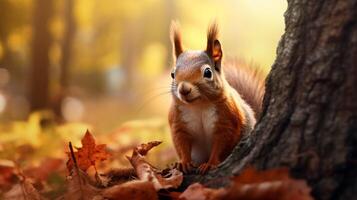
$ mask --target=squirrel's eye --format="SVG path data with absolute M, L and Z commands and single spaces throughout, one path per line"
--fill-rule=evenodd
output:
M 171 76 L 173 80 L 175 77 L 175 76 L 174 72 L 171 72 Z
M 208 79 L 212 78 L 212 72 L 210 68 L 206 68 L 204 71 L 203 77 L 204 76 L 206 78 L 210 78 Z

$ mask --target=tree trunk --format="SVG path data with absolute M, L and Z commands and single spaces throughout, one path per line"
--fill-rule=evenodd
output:
M 11 30 L 12 32 L 14 27 L 10 26 L 8 21 L 11 21 L 11 18 L 7 12 L 0 12 L 0 25 L 1 23 L 0 30 L 0 41 L 2 48 L 2 54 L 0 57 L 0 68 L 4 68 L 9 69 L 9 58 L 10 56 L 8 50 L 9 52 L 7 45 L 7 38 Z M 13 11 L 13 9 L 9 1 L 0 1 L 0 9 L 9 11 L 7 10 Z
M 55 114 L 58 120 L 61 121 L 63 120 L 63 116 L 61 108 L 63 99 L 67 96 L 70 78 L 70 64 L 72 52 L 73 41 L 76 29 L 76 26 L 74 12 L 75 1 L 71 0 L 66 0 L 64 4 L 64 20 L 66 28 L 63 39 L 61 48 L 62 56 L 60 62 L 60 89 L 52 100 L 52 107 Z
M 25 18 L 23 14 L 24 10 L 13 4 L 15 3 L 11 3 L 11 0 L 1 0 L 0 3 L 0 7 L 3 12 L 0 12 L 0 42 L 2 46 L 2 54 L 0 57 L 0 68 L 5 68 L 9 70 L 13 69 L 14 68 L 13 64 L 13 52 L 9 49 L 8 44 L 8 36 L 25 23 Z
M 32 56 L 30 72 L 30 101 L 31 111 L 39 110 L 48 108 L 49 104 L 49 67 L 50 63 L 49 56 L 49 50 L 51 43 L 52 38 L 50 32 L 49 28 L 50 18 L 52 14 L 53 2 L 52 0 L 36 0 L 34 3 L 34 12 L 32 51 Z
M 64 14 L 66 29 L 62 46 L 62 57 L 60 65 L 61 65 L 61 71 L 60 82 L 61 86 L 64 90 L 68 87 L 69 77 L 69 66 L 71 58 L 71 56 L 72 44 L 75 32 L 75 26 L 74 9 L 74 5 L 75 1 L 71 0 L 66 0 L 65 5 L 65 12 Z
M 277 57 L 266 82 L 266 94 L 264 98 L 263 113 L 253 132 L 236 147 L 230 157 L 217 169 L 212 171 L 204 177 L 193 175 L 185 177 L 186 184 L 196 181 L 204 182 L 211 181 L 211 185 L 218 187 L 227 183 L 227 177 L 233 174 L 239 174 L 244 167 L 251 164 L 260 169 L 265 169 L 283 166 L 289 167 L 294 177 L 306 179 L 312 188 L 313 195 L 318 199 L 357 199 L 357 67 L 357 0 L 322 0 L 312 1 L 288 0 L 288 8 L 285 14 L 286 29 L 277 49 Z
M 8 49 L 6 43 L 6 36 L 3 36 L 0 32 L 0 42 L 2 46 L 2 55 L 0 57 L 0 68 L 10 69 L 9 64 L 9 59 L 10 61 L 9 56 L 10 56 L 8 52 Z

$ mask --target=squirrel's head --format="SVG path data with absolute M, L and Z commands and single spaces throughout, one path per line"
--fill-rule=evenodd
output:
M 223 55 L 221 45 L 218 39 L 217 40 L 218 30 L 217 25 L 214 23 L 209 27 L 207 35 L 207 45 L 206 50 L 183 50 L 183 47 L 180 33 L 176 23 L 172 21 L 171 28 L 171 39 L 173 47 L 174 67 L 171 73 L 172 81 L 171 91 L 173 95 L 174 99 L 178 100 L 186 104 L 202 101 L 214 101 L 221 97 L 223 92 L 224 76 L 221 68 L 222 56 Z

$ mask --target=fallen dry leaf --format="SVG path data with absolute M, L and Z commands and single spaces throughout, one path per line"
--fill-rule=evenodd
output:
M 204 187 L 202 184 L 198 183 L 193 183 L 195 184 L 191 184 L 179 197 L 179 199 L 194 200 L 212 200 L 225 199 L 223 198 L 227 193 L 226 189 L 223 188 L 219 189 L 213 189 Z
M 71 173 L 72 175 L 67 177 L 68 182 L 67 191 L 67 192 L 64 197 L 65 200 L 91 200 L 96 198 L 97 199 L 102 199 L 101 194 L 100 196 L 101 190 L 93 186 L 89 183 L 89 179 L 87 174 L 81 170 L 79 168 L 78 171 L 74 169 Z
M 154 187 L 152 183 L 151 182 L 135 180 L 111 187 L 103 191 L 103 195 L 106 199 L 115 200 L 143 200 L 141 199 L 150 200 L 154 200 L 158 199 L 158 196 Z
M 88 130 L 87 131 L 81 141 L 82 145 L 82 147 L 80 148 L 76 148 L 78 152 L 74 152 L 75 157 L 77 161 L 78 166 L 81 170 L 86 171 L 90 166 L 94 166 L 95 167 L 96 162 L 102 161 L 108 159 L 110 155 L 107 151 L 106 148 L 106 144 L 96 145 L 94 138 Z M 67 166 L 69 173 L 73 168 L 73 161 L 69 153 L 68 152 L 69 158 L 67 162 Z
M 131 157 L 128 157 L 128 159 L 134 168 L 139 179 L 143 181 L 147 181 L 152 183 L 157 191 L 161 189 L 176 188 L 180 186 L 183 180 L 183 173 L 175 169 L 172 169 L 167 173 L 164 176 L 161 171 L 151 165 L 145 160 L 145 156 L 148 152 L 150 150 L 154 147 L 160 144 L 162 142 L 154 141 L 155 142 L 150 142 L 146 144 L 142 144 L 135 148 Z
M 153 148 L 161 144 L 163 142 L 159 141 L 154 141 L 150 142 L 146 144 L 145 143 L 143 144 L 138 145 L 134 150 L 136 152 L 143 156 L 144 156 Z
M 173 200 L 175 200 L 179 199 L 179 196 L 183 193 L 179 192 L 167 192 L 169 193 L 165 193 L 167 194 L 163 196 L 166 197 L 168 197 Z
M 180 199 L 193 200 L 210 200 L 225 199 L 230 200 L 230 199 L 259 200 L 310 200 L 314 199 L 310 195 L 310 190 L 305 181 L 292 179 L 289 175 L 288 169 L 284 168 L 274 169 L 263 171 L 258 171 L 252 168 L 248 168 L 241 173 L 241 175 L 232 178 L 231 185 L 226 188 L 214 189 L 205 187 L 198 183 L 192 184 L 180 195 Z
M 231 179 L 236 183 L 243 183 L 241 184 L 248 183 L 258 183 L 270 181 L 283 180 L 288 180 L 290 179 L 289 170 L 288 168 L 278 168 L 262 171 L 257 170 L 253 167 L 248 167 L 243 170 L 239 176 L 235 176 Z
M 119 169 L 113 169 L 110 171 L 105 175 L 110 181 L 108 185 L 111 186 L 123 183 L 129 181 L 133 180 L 133 179 L 137 178 L 136 171 L 135 173 L 135 169 L 131 168 L 123 168 Z
M 13 161 L 9 160 L 1 160 L 0 158 L 0 191 L 2 190 L 6 190 L 7 188 L 11 189 L 10 188 L 13 183 L 14 179 L 16 179 L 16 176 L 14 171 L 15 169 L 15 164 Z
M 297 180 L 290 177 L 288 168 L 283 168 L 271 169 L 263 171 L 259 171 L 249 166 L 246 170 L 242 171 L 240 176 L 233 177 L 233 182 L 232 186 L 228 189 L 228 193 L 226 198 L 231 199 L 235 199 L 240 198 L 250 200 L 260 199 L 273 200 L 311 200 L 313 199 L 310 194 L 311 189 L 308 186 L 304 180 Z
M 43 199 L 36 189 L 34 187 L 29 179 L 25 177 L 22 178 L 24 179 L 20 181 L 20 183 L 13 185 L 13 187 L 7 192 L 3 195 L 3 198 L 7 200 L 39 200 Z

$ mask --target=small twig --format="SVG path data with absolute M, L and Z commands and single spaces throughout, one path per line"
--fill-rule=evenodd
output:
M 24 198 L 24 200 L 27 200 L 26 190 L 24 184 L 25 183 L 20 183 L 21 191 Z M 21 182 L 23 182 L 22 179 Z
M 26 193 L 27 193 L 26 190 L 25 185 L 24 187 L 26 177 L 25 176 L 23 173 L 23 172 L 20 167 L 19 163 L 16 161 L 14 161 L 14 165 L 16 172 L 16 176 L 19 178 L 21 190 L 24 200 L 27 200 L 28 199 Z
M 93 166 L 95 171 L 95 175 L 96 185 L 103 186 L 103 184 L 102 180 L 101 180 L 96 167 L 94 162 Z
M 78 165 L 74 154 L 73 147 L 70 141 L 69 143 L 69 147 L 71 155 L 71 157 L 73 161 L 77 175 L 78 177 L 80 190 L 82 195 L 80 196 L 82 197 L 84 196 L 83 191 L 82 185 L 82 181 L 80 177 L 80 173 Z
M 77 174 L 79 174 L 78 164 L 77 163 L 74 153 L 73 147 L 70 141 L 69 143 L 69 147 L 71 155 L 71 158 L 74 164 Z

